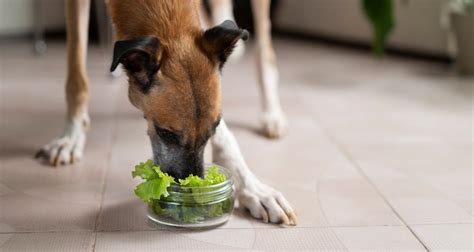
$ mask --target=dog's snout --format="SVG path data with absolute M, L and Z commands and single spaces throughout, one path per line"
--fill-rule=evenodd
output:
M 152 141 L 154 160 L 155 164 L 160 166 L 162 171 L 167 173 L 177 179 L 183 179 L 187 177 L 192 174 L 193 175 L 202 176 L 204 171 L 203 164 L 203 151 L 201 147 L 198 150 L 175 146 L 171 147 L 166 145 L 166 143 L 159 141 Z
M 192 159 L 179 161 L 177 160 L 171 164 L 161 164 L 161 169 L 165 172 L 172 176 L 176 179 L 183 179 L 189 176 L 189 175 L 193 175 L 202 176 L 203 174 L 203 162 L 196 160 L 193 157 Z

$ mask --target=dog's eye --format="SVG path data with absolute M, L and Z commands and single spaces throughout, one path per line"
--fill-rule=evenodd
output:
M 180 143 L 180 136 L 175 133 L 170 131 L 171 130 L 164 129 L 157 126 L 155 126 L 155 131 L 156 129 L 157 134 L 160 138 L 168 143 L 179 145 Z

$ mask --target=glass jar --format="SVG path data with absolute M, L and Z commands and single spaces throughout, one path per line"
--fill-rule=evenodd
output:
M 153 222 L 170 226 L 192 228 L 205 228 L 217 226 L 226 223 L 233 211 L 234 207 L 233 186 L 232 175 L 229 169 L 223 167 L 217 166 L 219 171 L 226 176 L 226 180 L 221 183 L 209 186 L 197 187 L 187 187 L 174 184 L 168 187 L 169 196 L 154 200 L 148 205 L 148 218 Z

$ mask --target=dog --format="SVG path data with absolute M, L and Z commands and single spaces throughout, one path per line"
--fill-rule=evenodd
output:
M 280 192 L 261 182 L 249 169 L 239 149 L 237 142 L 221 115 L 221 88 L 220 71 L 236 45 L 250 36 L 247 31 L 239 28 L 232 20 L 232 0 L 211 0 L 212 21 L 219 24 L 205 30 L 201 29 L 203 21 L 202 3 L 198 0 L 107 0 L 107 5 L 116 33 L 116 40 L 111 68 L 112 72 L 121 64 L 127 75 L 129 84 L 128 93 L 130 102 L 143 113 L 148 126 L 147 132 L 151 142 L 154 162 L 165 172 L 177 178 L 184 178 L 190 174 L 203 175 L 203 151 L 207 143 L 211 141 L 213 152 L 213 162 L 233 170 L 236 195 L 240 205 L 249 210 L 252 216 L 267 222 L 296 225 L 297 217 L 292 207 Z M 65 133 L 42 148 L 37 157 L 44 157 L 54 166 L 73 163 L 81 158 L 86 138 L 85 132 L 90 124 L 87 107 L 89 83 L 85 66 L 90 0 L 68 0 L 66 4 L 68 56 L 68 77 L 66 82 L 67 124 Z M 286 129 L 286 122 L 280 106 L 277 89 L 278 77 L 274 53 L 271 42 L 269 12 L 270 0 L 253 0 L 252 4 L 256 26 L 259 79 L 263 92 L 264 108 L 263 123 L 269 137 L 279 137 Z

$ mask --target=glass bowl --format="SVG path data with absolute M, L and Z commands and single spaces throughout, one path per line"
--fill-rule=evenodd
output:
M 148 208 L 148 218 L 153 222 L 169 226 L 191 228 L 207 228 L 217 226 L 227 222 L 233 211 L 234 205 L 232 174 L 229 169 L 223 167 L 217 166 L 218 170 L 226 176 L 226 180 L 221 183 L 209 186 L 199 187 L 186 187 L 174 184 L 168 188 L 169 196 L 160 198 L 149 203 Z

